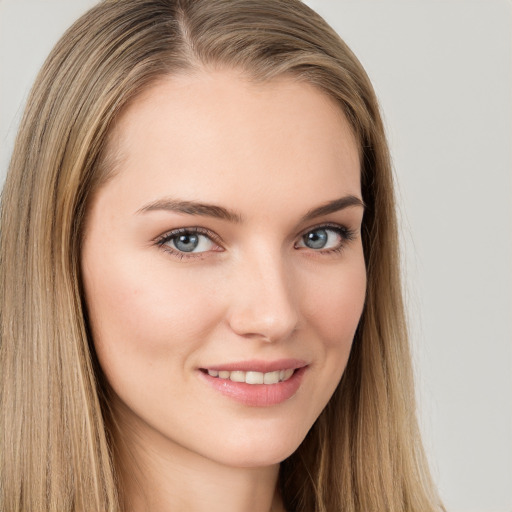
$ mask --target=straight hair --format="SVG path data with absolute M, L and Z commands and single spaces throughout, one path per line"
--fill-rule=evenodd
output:
M 32 89 L 20 127 L 3 193 L 0 214 L 0 509 L 11 512 L 46 511 L 57 512 L 98 511 L 121 512 L 123 497 L 116 470 L 115 421 L 110 412 L 107 387 L 95 356 L 88 326 L 80 273 L 81 244 L 84 222 L 92 196 L 115 171 L 115 158 L 109 150 L 109 136 L 119 115 L 140 93 L 164 77 L 197 69 L 227 68 L 241 71 L 248 79 L 263 83 L 284 75 L 311 84 L 336 101 L 347 118 L 358 141 L 361 158 L 361 187 L 366 208 L 362 229 L 368 283 L 365 305 L 344 375 L 332 398 L 296 452 L 281 464 L 279 483 L 286 510 L 297 512 L 430 512 L 443 510 L 429 473 L 417 425 L 411 363 L 402 297 L 392 169 L 384 129 L 374 91 L 364 69 L 348 47 L 320 16 L 298 0 L 105 0 L 81 17 L 65 34 L 48 57 Z

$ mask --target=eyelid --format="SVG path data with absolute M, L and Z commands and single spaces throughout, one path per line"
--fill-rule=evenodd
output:
M 310 250 L 316 253 L 323 253 L 336 252 L 342 250 L 348 242 L 352 241 L 357 236 L 357 230 L 351 229 L 344 225 L 330 222 L 324 222 L 309 227 L 301 232 L 296 238 L 296 240 L 300 240 L 309 232 L 321 229 L 329 230 L 337 232 L 342 239 L 342 241 L 337 248 Z M 308 247 L 295 247 L 302 249 L 302 248 L 309 249 Z
M 182 227 L 174 229 L 169 230 L 158 236 L 154 240 L 155 243 L 161 243 L 164 241 L 166 241 L 172 237 L 185 233 L 195 233 L 204 235 L 210 238 L 215 242 L 221 244 L 222 241 L 219 235 L 209 229 L 198 226 L 190 226 L 188 227 Z
M 181 259 L 188 258 L 199 258 L 203 257 L 210 252 L 218 252 L 214 251 L 190 252 L 190 253 L 179 251 L 165 244 L 173 238 L 184 233 L 204 235 L 208 238 L 222 250 L 224 249 L 221 237 L 209 229 L 198 226 L 191 226 L 189 227 L 181 227 L 167 231 L 154 239 L 154 243 L 168 253 Z
M 296 238 L 299 238 L 303 236 L 312 231 L 320 229 L 330 229 L 339 232 L 348 236 L 355 236 L 357 231 L 349 228 L 345 225 L 333 222 L 322 222 L 324 223 L 319 223 L 302 230 L 297 236 Z

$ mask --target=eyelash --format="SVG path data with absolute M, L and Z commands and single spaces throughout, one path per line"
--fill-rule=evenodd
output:
M 155 240 L 155 244 L 171 255 L 180 259 L 201 258 L 209 251 L 195 252 L 188 253 L 174 249 L 167 245 L 171 241 L 180 235 L 185 234 L 198 234 L 206 236 L 214 243 L 221 246 L 221 238 L 213 232 L 207 229 L 199 227 L 188 227 L 173 230 L 160 236 Z M 355 231 L 343 226 L 335 224 L 322 224 L 308 228 L 298 236 L 299 241 L 309 233 L 318 230 L 324 230 L 333 231 L 339 235 L 341 239 L 340 244 L 334 248 L 324 250 L 320 249 L 318 250 L 310 249 L 316 254 L 335 254 L 340 253 L 344 250 L 347 243 L 355 239 L 356 235 Z M 308 249 L 308 247 L 295 247 L 295 249 Z M 222 251 L 213 251 L 217 253 Z
M 207 229 L 199 227 L 188 227 L 186 228 L 179 228 L 166 233 L 162 235 L 155 240 L 156 245 L 162 248 L 166 252 L 179 259 L 200 258 L 208 251 L 196 253 L 192 252 L 189 253 L 176 250 L 165 244 L 182 234 L 197 234 L 204 235 L 217 245 L 221 245 L 221 238 L 213 232 Z
M 299 241 L 309 233 L 320 230 L 333 231 L 339 235 L 341 239 L 341 241 L 337 247 L 329 249 L 310 250 L 315 254 L 340 254 L 345 248 L 347 243 L 353 241 L 356 237 L 356 231 L 341 225 L 328 223 L 326 224 L 320 224 L 316 226 L 313 226 L 302 232 L 298 237 Z M 309 249 L 306 247 L 296 248 L 297 249 Z

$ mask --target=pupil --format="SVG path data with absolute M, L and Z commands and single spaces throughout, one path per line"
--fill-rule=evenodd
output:
M 314 249 L 321 249 L 326 245 L 328 237 L 327 230 L 320 229 L 311 232 L 306 235 L 304 242 L 307 247 Z
M 194 250 L 198 246 L 199 240 L 198 236 L 193 234 L 185 234 L 178 236 L 174 243 L 177 249 L 183 252 L 190 252 Z

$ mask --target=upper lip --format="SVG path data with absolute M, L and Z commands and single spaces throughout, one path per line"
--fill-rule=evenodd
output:
M 305 361 L 297 359 L 287 358 L 289 359 L 282 359 L 270 361 L 260 360 L 250 360 L 234 362 L 216 365 L 210 365 L 201 369 L 207 370 L 228 371 L 254 371 L 264 373 L 280 370 L 295 369 L 301 368 L 308 365 Z

